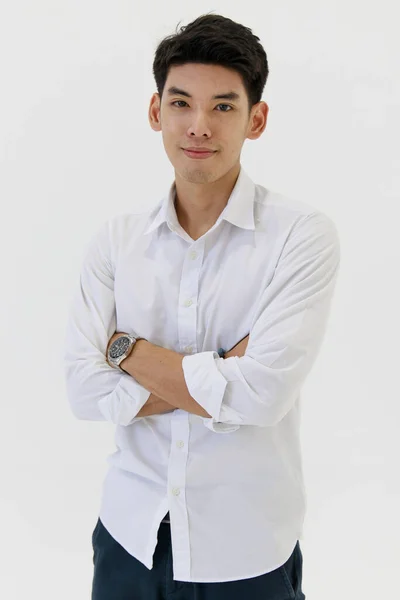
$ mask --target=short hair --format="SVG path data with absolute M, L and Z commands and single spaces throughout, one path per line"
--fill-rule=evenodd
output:
M 170 67 L 188 63 L 209 64 L 219 65 L 236 71 L 240 74 L 246 93 L 248 101 L 249 116 L 253 105 L 260 102 L 269 72 L 267 56 L 259 38 L 253 34 L 251 29 L 247 27 L 221 15 L 208 13 L 197 18 L 189 24 L 181 27 L 178 33 L 165 37 L 156 48 L 153 64 L 153 73 L 159 95 L 161 100 Z

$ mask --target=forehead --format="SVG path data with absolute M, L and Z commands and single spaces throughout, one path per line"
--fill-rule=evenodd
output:
M 178 93 L 176 90 L 186 91 L 189 96 L 202 96 L 206 99 L 211 98 L 223 97 L 228 98 L 227 94 L 233 93 L 230 99 L 234 100 L 238 102 L 245 98 L 245 91 L 241 77 L 237 71 L 218 65 L 214 65 L 194 63 L 186 63 L 182 65 L 170 67 L 165 85 L 165 91 L 168 93 L 169 88 L 175 88 L 174 93 Z

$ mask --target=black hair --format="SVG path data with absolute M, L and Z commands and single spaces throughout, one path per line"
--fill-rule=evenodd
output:
M 254 104 L 260 102 L 269 72 L 266 52 L 260 42 L 260 38 L 254 35 L 251 29 L 247 27 L 221 15 L 206 14 L 200 16 L 186 26 L 182 26 L 178 33 L 166 37 L 157 46 L 153 63 L 153 73 L 157 88 L 161 100 L 170 67 L 174 65 L 182 65 L 186 63 L 194 63 L 219 65 L 237 71 L 240 75 L 247 94 L 249 115 Z

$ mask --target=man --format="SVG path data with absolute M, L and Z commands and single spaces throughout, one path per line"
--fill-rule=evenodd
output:
M 257 140 L 266 128 L 269 106 L 260 99 L 268 74 L 267 56 L 251 30 L 219 15 L 204 15 L 158 45 L 153 67 L 158 90 L 151 98 L 148 117 L 152 129 L 162 133 L 164 147 L 176 175 L 161 203 L 146 213 L 120 215 L 107 221 L 94 236 L 86 253 L 68 321 L 65 358 L 67 392 L 72 411 L 80 419 L 110 421 L 116 425 L 116 452 L 109 456 L 99 518 L 93 532 L 94 568 L 92 600 L 160 600 L 166 598 L 181 600 L 303 599 L 301 537 L 306 504 L 302 472 L 300 438 L 300 391 L 322 344 L 339 267 L 340 253 L 336 227 L 329 217 L 315 208 L 255 184 L 241 166 L 240 155 L 245 139 Z

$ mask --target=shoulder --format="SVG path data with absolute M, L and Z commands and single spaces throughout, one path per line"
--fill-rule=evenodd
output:
M 257 213 L 258 222 L 269 232 L 280 232 L 288 235 L 300 231 L 305 233 L 309 232 L 325 232 L 338 238 L 338 232 L 336 224 L 330 215 L 318 208 L 312 204 L 291 196 L 280 193 L 257 184 L 255 192 L 255 205 Z
M 130 212 L 120 213 L 109 218 L 103 225 L 108 231 L 111 245 L 115 246 L 128 240 L 131 240 L 140 235 L 148 222 L 149 218 L 153 212 L 154 208 L 148 210 L 136 213 Z

